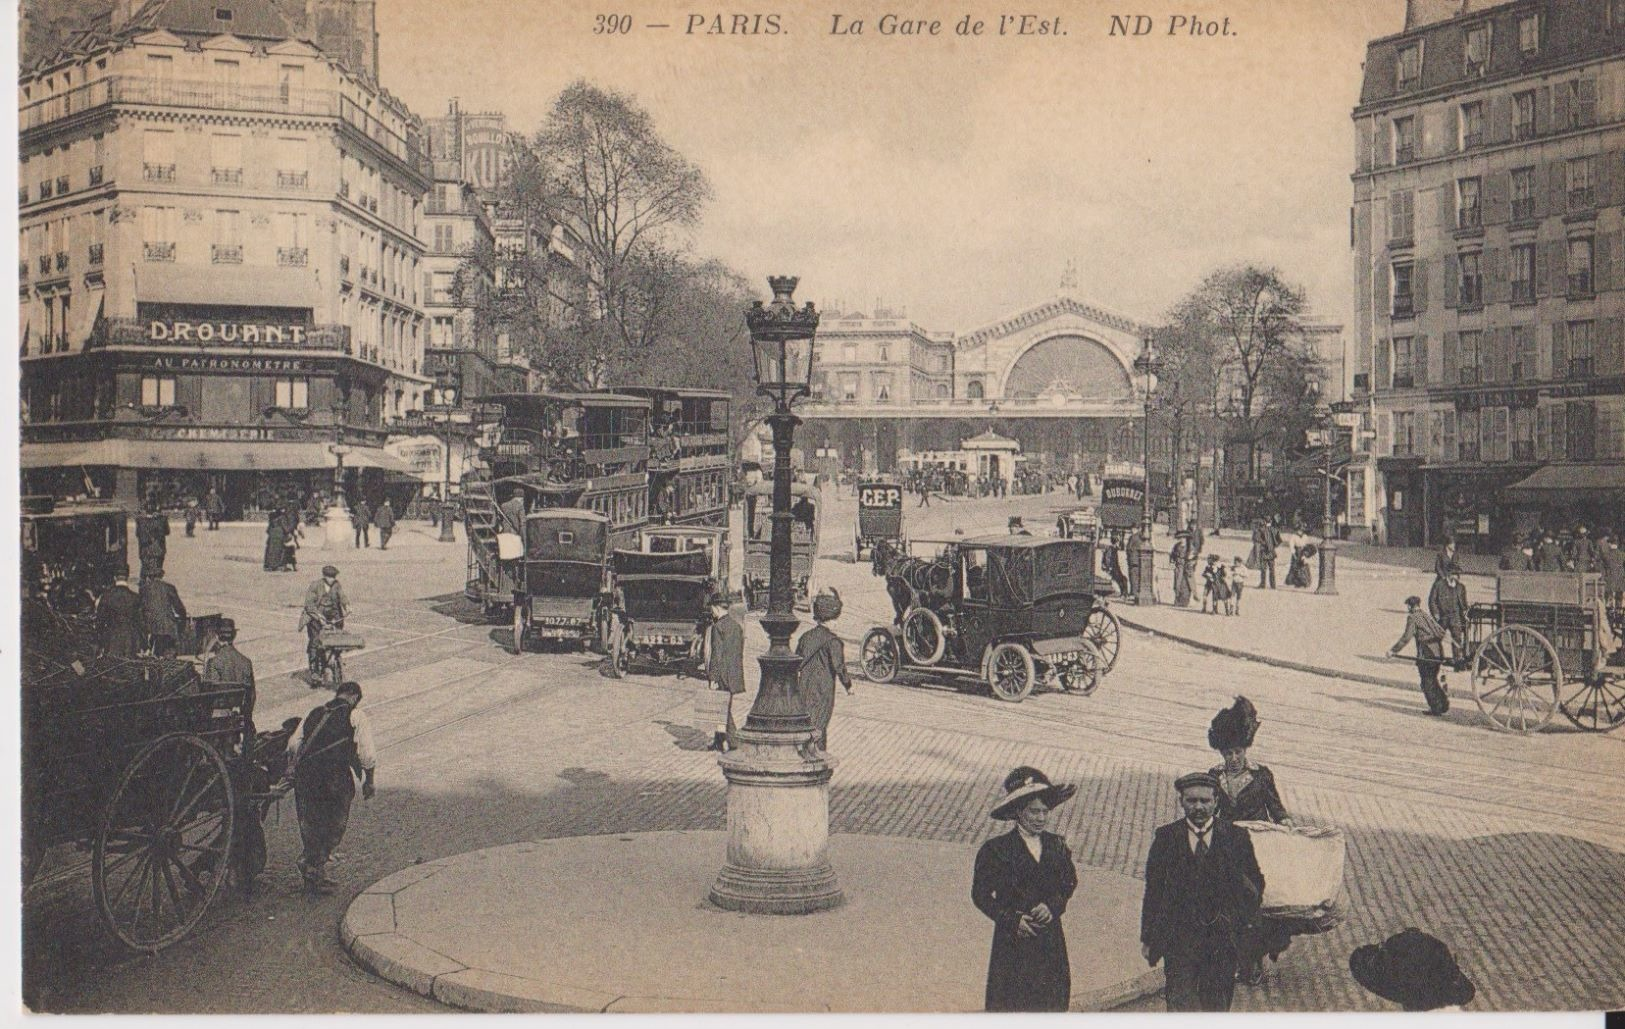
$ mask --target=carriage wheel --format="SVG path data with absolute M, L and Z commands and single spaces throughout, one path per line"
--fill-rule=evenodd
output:
M 1625 680 L 1597 672 L 1589 679 L 1576 682 L 1570 688 L 1562 690 L 1563 695 L 1559 705 L 1562 712 L 1577 728 L 1587 732 L 1607 732 L 1625 723 Z
M 988 665 L 988 682 L 995 697 L 1008 702 L 1020 702 L 1032 692 L 1036 679 L 1034 663 L 1031 655 L 1025 647 L 1012 643 L 998 644 L 991 654 Z
M 921 665 L 930 666 L 936 664 L 942 657 L 945 647 L 945 635 L 940 618 L 928 608 L 915 606 L 905 613 L 901 625 L 903 649 L 911 661 Z
M 1099 674 L 1104 675 L 1112 671 L 1118 658 L 1120 647 L 1121 629 L 1118 620 L 1109 610 L 1103 607 L 1096 607 L 1089 615 L 1082 635 L 1098 651 L 1101 662 Z
M 869 631 L 864 638 L 860 650 L 860 663 L 866 678 L 872 682 L 883 684 L 893 682 L 899 668 L 900 658 L 897 641 L 890 631 L 877 627 Z
M 1522 625 L 1508 625 L 1495 632 L 1481 644 L 1474 658 L 1471 674 L 1476 704 L 1497 728 L 1522 734 L 1530 734 L 1544 727 L 1555 713 L 1563 679 L 1559 659 L 1550 642 L 1536 630 Z
M 1086 635 L 1081 641 L 1080 658 L 1059 669 L 1057 675 L 1059 684 L 1067 692 L 1085 696 L 1092 694 L 1098 687 L 1102 678 L 1109 667 L 1105 662 L 1100 651 Z
M 528 626 L 528 615 L 524 605 L 516 602 L 513 607 L 512 624 L 512 635 L 511 650 L 514 655 L 523 655 L 525 646 L 524 639 Z
M 625 629 L 617 625 L 611 628 L 609 650 L 604 665 L 606 674 L 611 678 L 620 679 L 625 676 L 629 668 L 629 659 Z
M 132 950 L 155 952 L 184 938 L 203 917 L 229 872 L 237 799 L 222 756 L 200 738 L 178 732 L 160 737 L 145 747 L 127 767 L 107 805 L 93 848 L 92 885 L 98 912 L 111 935 Z

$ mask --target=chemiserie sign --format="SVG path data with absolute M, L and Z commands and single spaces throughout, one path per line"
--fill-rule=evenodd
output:
M 152 342 L 208 342 L 248 344 L 282 344 L 299 345 L 306 341 L 307 330 L 304 326 L 289 324 L 240 322 L 165 320 L 155 319 L 148 322 L 147 338 Z

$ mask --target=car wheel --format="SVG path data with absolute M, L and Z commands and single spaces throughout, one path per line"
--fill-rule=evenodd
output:
M 1088 638 L 1081 640 L 1080 657 L 1057 670 L 1057 680 L 1065 691 L 1085 696 L 1092 694 L 1098 687 L 1105 670 L 1100 651 Z
M 1008 702 L 1018 702 L 1026 698 L 1033 690 L 1036 679 L 1034 663 L 1031 655 L 1023 645 L 1012 643 L 1003 643 L 995 647 L 990 656 L 988 667 L 988 683 L 995 697 Z
M 882 684 L 889 683 L 895 679 L 901 661 L 896 637 L 886 629 L 877 627 L 869 631 L 864 638 L 860 650 L 860 664 L 868 681 Z
M 929 608 L 915 606 L 905 613 L 901 625 L 903 649 L 912 662 L 926 666 L 935 665 L 941 658 L 945 648 L 945 635 L 940 618 Z

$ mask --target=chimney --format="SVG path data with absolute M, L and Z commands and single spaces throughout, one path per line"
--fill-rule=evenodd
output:
M 116 31 L 130 22 L 136 12 L 137 8 L 141 6 L 142 0 L 115 0 L 110 16 L 110 28 Z

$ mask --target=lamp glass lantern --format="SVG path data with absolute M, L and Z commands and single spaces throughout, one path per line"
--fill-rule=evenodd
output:
M 810 395 L 815 350 L 814 339 L 819 319 L 812 303 L 799 310 L 795 307 L 792 297 L 799 280 L 795 277 L 775 276 L 768 280 L 775 296 L 768 302 L 755 301 L 747 312 L 747 322 L 750 332 L 754 373 L 759 392 L 773 400 L 777 410 L 786 411 L 796 399 Z

